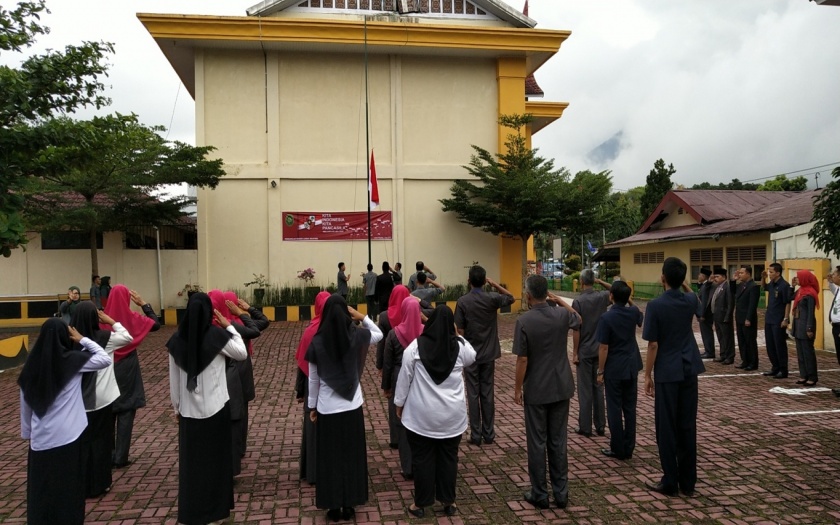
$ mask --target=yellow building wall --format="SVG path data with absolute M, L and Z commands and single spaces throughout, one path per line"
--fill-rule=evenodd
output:
M 805 259 L 787 259 L 780 261 L 783 267 L 783 278 L 790 283 L 799 270 L 808 270 L 816 276 L 822 287 L 822 293 L 820 299 L 820 307 L 814 312 L 817 323 L 814 345 L 816 349 L 826 349 L 826 338 L 831 336 L 830 324 L 828 326 L 826 305 L 830 305 L 833 299 L 833 295 L 829 289 L 826 277 L 831 271 L 830 260 L 823 258 L 809 258 Z M 792 354 L 795 355 L 795 344 L 792 344 Z

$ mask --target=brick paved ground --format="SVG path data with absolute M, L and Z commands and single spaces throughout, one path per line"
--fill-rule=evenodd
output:
M 608 444 L 608 438 L 587 439 L 572 433 L 569 442 L 570 470 L 570 506 L 565 510 L 537 510 L 520 500 L 528 486 L 522 410 L 512 402 L 514 357 L 507 351 L 497 365 L 497 443 L 477 449 L 462 442 L 458 486 L 459 517 L 446 519 L 439 510 L 433 518 L 408 520 L 404 509 L 411 501 L 413 485 L 400 477 L 397 452 L 388 447 L 385 401 L 377 390 L 371 353 L 364 381 L 370 487 L 369 504 L 357 509 L 356 521 L 360 523 L 622 523 L 840 523 L 840 496 L 836 495 L 840 474 L 840 402 L 824 387 L 800 396 L 768 392 L 774 386 L 794 387 L 794 379 L 776 381 L 711 362 L 700 381 L 699 446 L 699 484 L 696 498 L 667 498 L 645 490 L 644 481 L 658 479 L 660 472 L 653 432 L 652 399 L 639 396 L 639 436 L 634 458 L 626 463 L 605 458 L 597 451 Z M 292 394 L 295 372 L 293 352 L 305 323 L 277 322 L 263 334 L 255 349 L 258 398 L 252 406 L 252 425 L 246 459 L 236 485 L 236 503 L 232 523 L 325 523 L 325 514 L 314 507 L 314 488 L 297 480 L 301 414 Z M 87 523 L 175 523 L 177 488 L 177 429 L 169 402 L 167 360 L 163 344 L 175 328 L 167 327 L 149 336 L 139 351 L 149 406 L 138 412 L 131 454 L 136 463 L 115 473 L 113 490 L 101 499 L 87 501 Z M 19 438 L 17 370 L 0 375 L 0 523 L 25 523 L 26 443 Z M 840 386 L 840 371 L 833 354 L 819 353 L 820 387 Z M 502 316 L 501 333 L 508 349 L 516 315 Z M 575 428 L 578 400 L 572 399 L 570 428 Z M 815 413 L 798 415 L 780 415 L 800 411 Z M 768 364 L 762 347 L 762 365 Z

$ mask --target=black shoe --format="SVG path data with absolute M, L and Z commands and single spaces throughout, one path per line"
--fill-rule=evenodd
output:
M 128 460 L 122 463 L 113 463 L 112 468 L 119 469 L 121 469 L 131 465 L 134 461 L 132 460 Z
M 784 379 L 788 378 L 788 372 L 779 371 L 775 376 L 771 376 L 775 379 Z
M 557 507 L 561 509 L 565 509 L 567 507 L 568 503 L 568 499 L 563 499 L 561 500 L 555 499 L 555 503 Z
M 741 363 L 737 365 L 734 367 L 737 369 L 744 369 L 748 366 L 743 363 Z
M 757 370 L 757 367 L 753 366 L 746 366 L 742 369 L 745 371 L 753 371 Z
M 344 507 L 342 510 L 342 516 L 343 520 L 348 520 L 352 519 L 355 514 L 355 511 L 353 507 Z
M 773 370 L 767 371 L 762 373 L 763 376 L 774 376 L 778 374 L 779 372 L 779 370 L 775 369 L 777 370 Z
M 597 435 L 602 437 L 605 436 L 605 429 L 599 429 L 595 431 Z
M 414 479 L 413 474 L 409 473 L 402 473 L 402 477 L 406 480 L 412 480 Z
M 660 482 L 655 484 L 648 482 L 644 485 L 650 490 L 670 497 L 676 496 L 678 492 L 676 487 L 666 487 Z
M 721 358 L 715 358 L 714 357 L 713 362 L 717 362 L 719 363 L 723 361 Z
M 536 500 L 531 491 L 525 492 L 523 496 L 525 501 L 529 503 L 535 507 L 541 509 L 548 509 L 550 505 L 548 499 L 546 498 L 540 500 Z
M 425 512 L 424 508 L 418 508 L 412 509 L 411 506 L 407 508 L 407 510 L 410 514 L 418 518 L 423 518 L 425 514 Z
M 326 514 L 328 521 L 332 521 L 337 522 L 341 519 L 342 512 L 341 514 L 341 509 L 329 509 Z
M 458 512 L 458 506 L 453 503 L 454 504 L 446 505 L 443 507 L 443 511 L 445 515 L 450 517 L 456 515 Z
M 469 441 L 470 444 L 481 447 L 481 439 L 479 438 L 471 438 Z
M 484 438 L 484 443 L 488 445 L 490 445 L 494 444 L 495 439 L 490 439 Z
M 686 490 L 681 489 L 680 491 L 684 496 L 689 497 L 694 497 L 696 496 L 696 492 L 694 489 Z
M 604 448 L 600 450 L 602 454 L 608 457 L 620 460 L 624 460 L 625 458 L 624 457 L 619 455 L 610 449 L 608 448 Z
M 591 437 L 591 432 L 585 431 L 579 428 L 576 431 L 576 433 L 585 437 Z
M 833 394 L 837 397 L 840 397 L 840 389 L 836 388 L 832 388 L 831 390 Z
M 390 444 L 389 442 L 389 447 L 392 449 L 398 449 L 400 444 L 391 442 Z
M 795 382 L 795 384 L 800 385 L 802 385 L 806 383 L 808 381 L 804 379 L 800 379 Z
M 702 359 L 714 359 L 715 356 L 707 353 L 704 353 L 700 355 L 701 360 Z
M 721 361 L 721 364 L 726 365 L 730 365 L 734 364 L 734 359 L 729 359 L 727 360 Z

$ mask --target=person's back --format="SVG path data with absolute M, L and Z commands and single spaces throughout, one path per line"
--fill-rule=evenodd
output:
M 580 335 L 580 341 L 579 345 L 581 358 L 586 358 L 597 357 L 598 347 L 598 343 L 595 336 L 598 323 L 600 316 L 606 312 L 610 304 L 609 299 L 609 291 L 605 290 L 597 291 L 592 288 L 586 288 L 573 302 L 572 307 L 581 315 L 582 321 L 579 329 Z
M 463 335 L 475 349 L 477 353 L 476 363 L 482 363 L 494 360 L 501 356 L 501 349 L 498 334 L 498 309 L 513 303 L 513 297 L 493 292 L 486 292 L 478 286 L 457 300 L 456 309 L 456 324 L 459 328 L 463 328 Z
M 669 289 L 659 297 L 653 300 L 647 305 L 643 338 L 648 341 L 653 340 L 658 341 L 658 351 L 654 370 L 655 382 L 683 380 L 683 364 L 689 365 L 695 375 L 705 370 L 699 357 L 699 350 L 693 332 L 693 317 L 696 313 L 698 302 L 696 295 L 682 292 L 678 289 Z
M 523 353 L 528 359 L 526 373 L 524 380 L 524 399 L 526 404 L 547 404 L 573 397 L 575 387 L 567 351 L 568 332 L 579 325 L 579 319 L 564 308 L 551 306 L 544 302 L 534 306 L 517 320 L 518 329 L 515 334 L 515 346 L 527 343 L 527 353 Z M 519 340 L 520 333 L 525 335 L 525 341 Z

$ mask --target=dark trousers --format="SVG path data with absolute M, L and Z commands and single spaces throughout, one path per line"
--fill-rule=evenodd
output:
M 836 356 L 839 366 L 840 364 L 840 323 L 832 323 L 832 335 L 834 340 Z
M 669 490 L 693 491 L 695 487 L 697 476 L 697 463 L 696 425 L 698 402 L 698 381 L 696 375 L 686 374 L 684 381 L 661 383 L 655 383 L 655 428 L 660 460 L 663 470 L 662 484 Z
M 719 357 L 722 362 L 734 361 L 735 355 L 734 328 L 731 319 L 727 323 L 716 321 L 714 322 L 715 332 L 716 332 L 720 348 L 720 353 Z
M 772 371 L 788 373 L 788 350 L 785 329 L 781 327 L 780 323 L 765 324 L 765 335 L 768 357 L 771 363 Z
M 606 423 L 604 399 L 604 386 L 597 382 L 598 356 L 590 358 L 581 358 L 577 367 L 579 405 L 578 428 L 585 432 L 592 432 L 593 421 L 597 433 L 603 433 Z
M 754 322 L 749 326 L 739 322 L 736 326 L 736 331 L 740 356 L 742 364 L 746 367 L 757 368 L 758 364 L 757 335 L 757 326 Z
M 470 425 L 470 440 L 480 440 L 491 441 L 495 440 L 494 419 L 495 410 L 494 393 L 494 382 L 495 360 L 488 363 L 477 363 L 465 368 L 464 372 L 468 404 Z
M 113 462 L 118 465 L 122 465 L 128 462 L 131 439 L 136 410 L 130 410 L 116 413 L 116 428 L 115 445 Z
M 813 339 L 806 339 L 795 338 L 800 378 L 813 382 L 818 381 L 817 363 Z
M 375 322 L 378 315 L 376 297 L 375 295 L 367 295 L 366 297 L 367 313 L 368 317 Z
M 610 431 L 610 449 L 619 457 L 623 459 L 631 458 L 635 447 L 636 427 L 636 410 L 638 393 L 637 388 L 638 377 L 634 375 L 633 379 L 617 379 L 605 378 L 606 402 L 607 418 Z
M 714 323 L 710 320 L 699 320 L 699 326 L 705 352 L 708 356 L 714 358 L 715 356 L 715 344 Z
M 444 505 L 449 505 L 455 502 L 458 459 L 458 449 L 462 436 L 458 435 L 450 438 L 436 439 L 423 436 L 406 429 L 406 436 L 411 449 L 415 491 L 414 502 L 418 508 L 432 506 L 436 498 Z
M 548 466 L 551 485 L 555 501 L 564 502 L 568 500 L 568 461 L 567 450 L 569 406 L 569 399 L 548 404 L 524 404 L 528 465 L 532 497 L 538 501 L 548 498 L 546 487 L 546 453 L 548 456 Z

